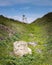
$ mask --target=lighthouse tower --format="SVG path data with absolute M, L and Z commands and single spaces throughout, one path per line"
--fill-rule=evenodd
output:
M 22 15 L 22 22 L 23 22 L 27 23 L 27 19 L 25 15 Z

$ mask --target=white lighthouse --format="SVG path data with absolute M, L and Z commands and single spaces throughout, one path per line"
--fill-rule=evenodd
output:
M 27 17 L 24 15 L 22 15 L 22 22 L 28 23 L 27 22 Z

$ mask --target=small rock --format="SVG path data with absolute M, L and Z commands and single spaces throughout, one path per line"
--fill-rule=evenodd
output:
M 27 43 L 33 46 L 36 46 L 38 44 L 35 42 L 29 42 Z

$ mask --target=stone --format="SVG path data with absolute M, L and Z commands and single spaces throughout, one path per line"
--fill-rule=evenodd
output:
M 36 42 L 28 42 L 28 44 L 34 46 L 34 47 L 38 45 L 37 44 Z
M 28 47 L 27 42 L 23 41 L 16 41 L 16 43 L 15 41 L 13 45 L 14 47 L 14 54 L 17 56 L 22 56 L 28 54 L 32 54 L 32 50 Z

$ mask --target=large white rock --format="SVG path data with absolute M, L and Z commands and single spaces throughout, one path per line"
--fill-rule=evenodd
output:
M 14 42 L 13 46 L 14 44 L 14 54 L 17 56 L 22 56 L 28 54 L 32 54 L 32 52 L 30 48 L 28 46 L 26 42 L 22 41 L 18 41 Z

